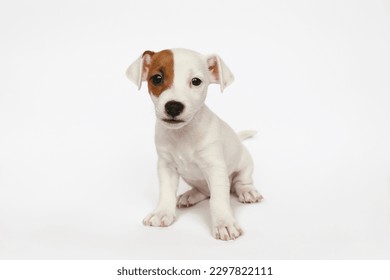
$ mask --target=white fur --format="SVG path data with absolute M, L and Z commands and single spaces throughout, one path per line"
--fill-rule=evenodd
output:
M 249 153 L 239 140 L 253 136 L 255 132 L 251 131 L 243 131 L 239 136 L 223 121 L 216 116 L 204 103 L 207 93 L 207 88 L 210 83 L 220 83 L 221 91 L 234 80 L 232 73 L 217 55 L 205 56 L 195 52 L 183 49 L 174 49 L 174 81 L 172 87 L 166 90 L 158 97 L 150 94 L 156 110 L 155 142 L 158 155 L 158 173 L 160 184 L 160 195 L 159 202 L 155 210 L 144 219 L 144 224 L 154 226 L 169 226 L 174 220 L 176 207 L 187 207 L 210 197 L 210 205 L 213 236 L 218 239 L 229 240 L 239 237 L 243 232 L 235 219 L 230 204 L 230 192 L 236 193 L 240 202 L 248 203 L 260 201 L 263 197 L 254 189 L 252 179 L 253 163 Z M 177 117 L 184 122 L 171 124 L 162 120 L 167 117 L 164 106 L 167 102 L 172 100 L 183 103 L 185 107 L 184 111 Z M 139 86 L 140 77 L 144 75 L 136 70 L 142 71 L 142 58 L 132 64 L 127 72 L 129 78 Z M 180 175 L 192 188 L 177 199 L 176 194 Z M 218 63 L 219 77 L 215 78 L 208 69 L 209 63 Z M 191 81 L 195 76 L 203 81 L 200 86 L 192 86 Z

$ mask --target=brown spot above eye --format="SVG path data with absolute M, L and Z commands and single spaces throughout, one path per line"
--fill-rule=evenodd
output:
M 174 69 L 173 54 L 171 50 L 164 50 L 153 54 L 149 68 L 147 80 L 148 82 L 148 87 L 149 93 L 157 97 L 163 93 L 164 91 L 172 86 L 174 77 Z M 154 85 L 152 81 L 152 77 L 157 74 L 162 75 L 163 81 L 158 85 Z

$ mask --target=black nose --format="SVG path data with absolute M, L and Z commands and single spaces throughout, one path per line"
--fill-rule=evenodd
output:
M 165 104 L 165 110 L 167 114 L 174 118 L 175 117 L 179 115 L 180 115 L 184 108 L 184 106 L 182 103 L 175 101 L 170 101 Z

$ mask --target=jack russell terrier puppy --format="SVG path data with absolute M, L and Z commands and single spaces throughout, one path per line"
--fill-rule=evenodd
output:
M 253 164 L 251 157 L 246 148 L 242 145 L 241 140 L 252 136 L 257 132 L 251 131 L 244 131 L 237 134 L 223 121 L 214 114 L 204 103 L 207 93 L 208 85 L 212 83 L 220 84 L 221 93 L 234 79 L 232 73 L 218 55 L 205 56 L 196 52 L 184 49 L 173 49 L 158 52 L 146 51 L 134 62 L 129 67 L 126 73 L 128 78 L 140 88 L 142 81 L 147 81 L 149 93 L 154 104 L 156 113 L 155 140 L 158 156 L 158 174 L 160 185 L 160 193 L 158 205 L 153 212 L 146 216 L 143 221 L 144 225 L 165 227 L 171 225 L 175 218 L 175 207 L 189 207 L 203 200 L 210 198 L 210 205 L 213 236 L 218 239 L 231 240 L 238 238 L 243 232 L 233 215 L 230 203 L 230 192 L 235 193 L 241 203 L 252 203 L 261 201 L 263 197 L 254 187 L 252 178 Z M 176 194 L 180 177 L 193 188 L 177 198 Z

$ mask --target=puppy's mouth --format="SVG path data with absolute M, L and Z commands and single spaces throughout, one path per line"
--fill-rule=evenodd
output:
M 164 122 L 172 124 L 175 124 L 184 122 L 183 120 L 177 119 L 165 119 L 167 118 L 161 120 L 165 121 Z

